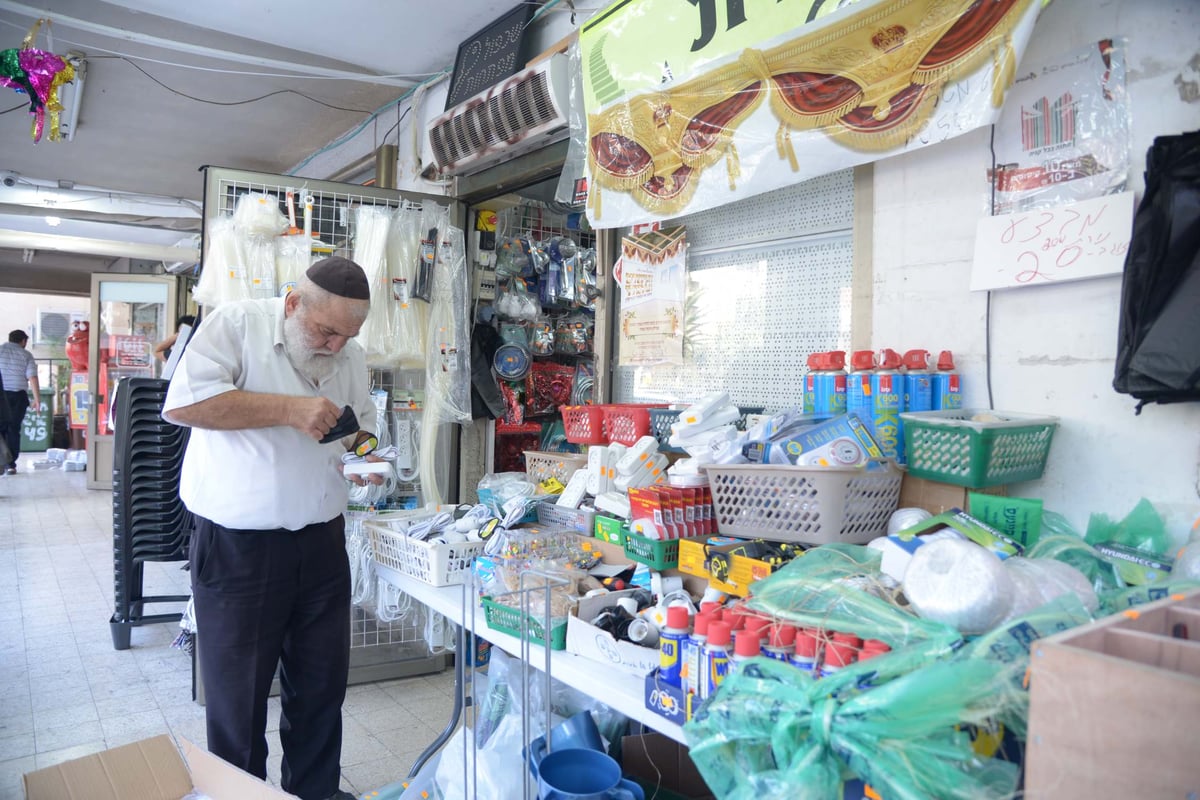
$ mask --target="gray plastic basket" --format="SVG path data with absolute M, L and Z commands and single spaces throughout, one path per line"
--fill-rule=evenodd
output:
M 538 522 L 544 525 L 552 525 L 570 528 L 585 535 L 592 536 L 594 530 L 595 510 L 588 508 L 581 508 L 577 509 L 556 505 L 553 500 L 540 502 L 537 506 L 537 514 Z
M 850 468 L 744 465 L 707 466 L 719 533 L 726 535 L 819 545 L 838 542 L 860 544 L 884 534 L 889 517 L 897 509 L 903 473 L 889 461 L 878 462 L 874 469 Z

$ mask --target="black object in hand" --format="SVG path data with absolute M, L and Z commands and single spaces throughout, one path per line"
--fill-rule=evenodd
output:
M 359 430 L 359 424 L 352 408 L 348 405 L 344 406 L 341 414 L 336 424 L 320 441 L 321 444 L 331 443 L 350 434 L 355 433 Z

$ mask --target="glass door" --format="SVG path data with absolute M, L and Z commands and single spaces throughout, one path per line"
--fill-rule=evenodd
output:
M 118 381 L 125 377 L 159 377 L 163 364 L 152 355 L 155 344 L 164 339 L 174 330 L 177 280 L 172 276 L 112 275 L 94 274 L 92 278 L 91 307 L 91 335 L 89 339 L 89 390 L 91 398 L 87 431 L 88 488 L 111 489 L 113 458 L 113 402 Z

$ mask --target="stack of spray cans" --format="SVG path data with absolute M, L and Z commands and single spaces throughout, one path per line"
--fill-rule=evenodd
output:
M 845 353 L 841 351 L 814 354 L 808 358 L 809 372 L 805 381 L 804 413 L 831 416 L 848 412 L 858 417 L 868 429 L 885 457 L 905 463 L 904 442 L 901 412 L 962 408 L 961 378 L 955 370 L 951 351 L 940 351 L 936 372 L 929 368 L 930 352 L 921 349 L 909 350 L 902 355 L 886 347 L 877 354 L 869 349 L 851 353 L 849 374 L 844 373 Z

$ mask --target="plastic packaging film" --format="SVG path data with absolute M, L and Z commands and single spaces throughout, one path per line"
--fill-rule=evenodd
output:
M 352 260 L 363 269 L 367 277 L 371 300 L 369 312 L 360 329 L 356 339 L 365 351 L 368 366 L 378 368 L 393 367 L 392 348 L 388 319 L 392 304 L 387 300 L 390 289 L 386 260 L 386 248 L 391 220 L 390 209 L 371 206 L 360 206 L 354 210 L 356 232 Z
M 435 269 L 432 275 L 431 299 L 427 335 L 426 390 L 427 404 L 427 421 L 469 423 L 471 418 L 469 357 L 470 353 L 469 294 L 467 283 L 467 267 L 463 230 L 446 224 L 439 236 Z
M 423 366 L 425 361 L 425 328 L 427 320 L 427 304 L 416 302 L 412 295 L 420 243 L 421 212 L 416 209 L 401 207 L 393 213 L 387 239 L 387 260 L 391 286 L 390 340 L 394 349 L 393 355 L 396 365 L 402 368 L 414 368 Z
M 296 284 L 304 277 L 305 273 L 312 262 L 311 249 L 311 238 L 306 240 L 302 235 L 279 236 L 275 240 L 275 266 L 277 287 L 281 292 L 286 284 Z
M 927 543 L 916 551 L 904 575 L 904 592 L 921 617 L 942 622 L 966 634 L 977 634 L 990 630 L 1006 618 L 1014 602 L 1015 586 L 1002 561 L 990 551 L 966 540 L 947 539 Z
M 211 310 L 225 303 L 249 298 L 246 279 L 238 237 L 232 217 L 214 218 L 208 224 L 206 235 L 208 247 L 198 283 L 194 291 L 196 303 Z

